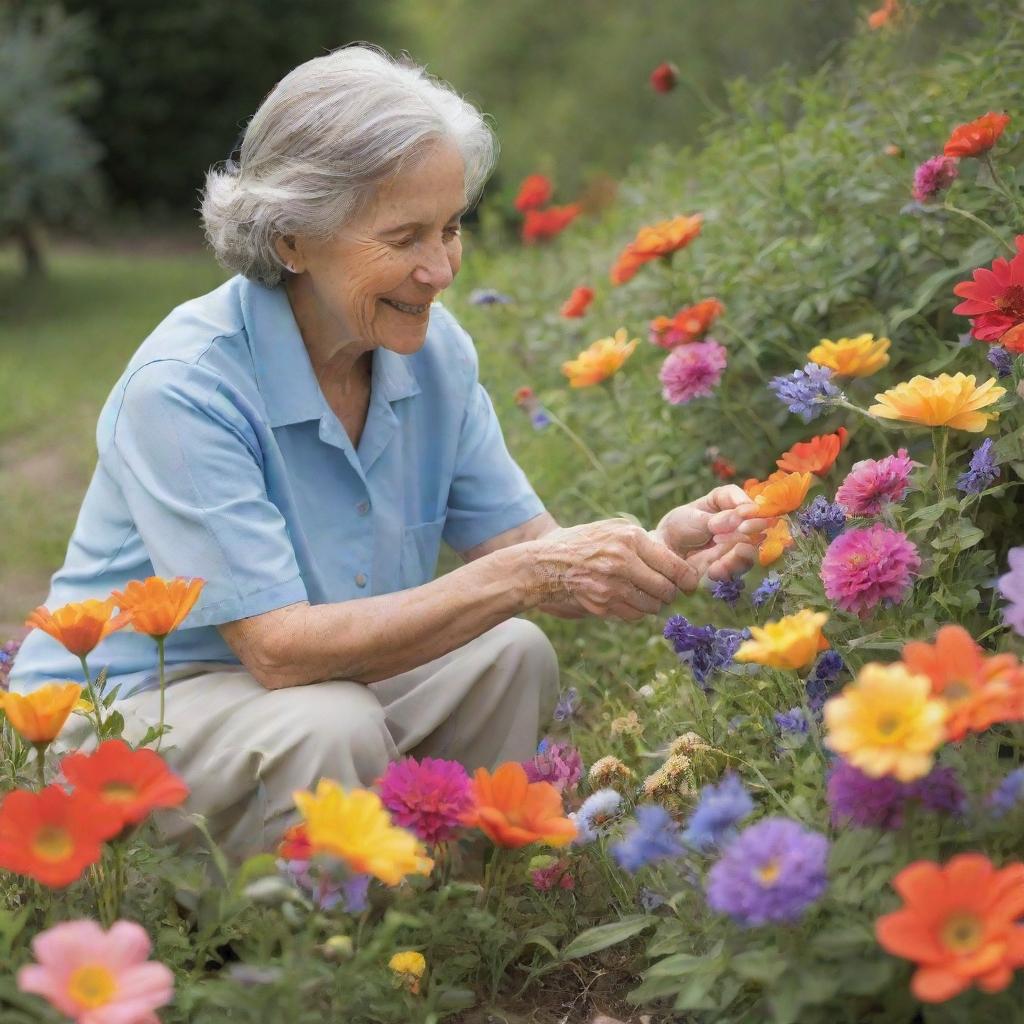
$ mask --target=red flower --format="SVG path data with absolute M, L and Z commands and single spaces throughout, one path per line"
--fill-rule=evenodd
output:
M 983 155 L 994 146 L 1010 121 L 1010 117 L 1005 114 L 990 112 L 975 120 L 955 127 L 944 147 L 944 155 L 951 157 L 975 157 Z
M 953 312 L 971 318 L 973 337 L 990 342 L 999 341 L 1009 331 L 1024 322 L 1024 234 L 1016 237 L 1017 254 L 1010 260 L 1001 257 L 994 260 L 990 268 L 980 268 L 974 271 L 971 281 L 959 282 L 953 292 L 965 300 L 955 307 Z
M 879 29 L 888 24 L 900 13 L 899 4 L 898 0 L 884 0 L 882 6 L 869 14 L 868 19 L 868 24 L 870 29 L 875 30 Z
M 665 349 L 672 349 L 679 345 L 700 341 L 704 337 L 714 320 L 724 312 L 724 305 L 715 298 L 708 298 L 680 310 L 671 318 L 658 316 L 649 324 L 649 338 L 651 342 Z
M 286 831 L 277 849 L 277 856 L 284 860 L 310 860 L 314 856 L 305 821 L 289 827 Z
M 712 471 L 719 479 L 728 480 L 736 476 L 736 469 L 733 463 L 724 457 L 717 457 L 712 461 L 711 466 Z
M 659 93 L 666 93 L 672 91 L 676 86 L 679 76 L 678 66 L 670 62 L 663 62 L 652 71 L 649 78 L 652 88 Z
M 92 754 L 72 753 L 63 758 L 60 765 L 63 775 L 76 791 L 87 794 L 120 820 L 122 825 L 140 822 L 155 808 L 177 806 L 185 800 L 189 791 L 185 783 L 167 767 L 166 763 L 155 751 L 144 748 L 133 750 L 122 739 L 110 739 L 100 744 Z
M 573 290 L 569 298 L 561 307 L 561 316 L 565 318 L 579 318 L 584 316 L 595 296 L 594 290 L 586 286 L 579 286 Z
M 520 187 L 515 203 L 516 210 L 524 213 L 529 210 L 538 209 L 550 201 L 552 194 L 552 186 L 550 180 L 543 175 L 533 174 L 524 179 Z
M 575 203 L 562 206 L 553 206 L 543 210 L 535 209 L 527 210 L 522 231 L 522 241 L 528 244 L 553 238 L 562 232 L 581 212 L 581 204 Z

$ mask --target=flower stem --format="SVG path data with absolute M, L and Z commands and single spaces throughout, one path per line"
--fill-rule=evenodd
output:
M 606 468 L 601 464 L 594 453 L 576 433 L 563 421 L 549 409 L 547 411 L 551 422 L 565 434 L 587 458 L 594 467 L 607 479 L 609 475 Z
M 956 214 L 972 222 L 990 235 L 1010 252 L 1015 254 L 1016 250 L 1015 247 L 1007 241 L 989 224 L 974 214 L 953 205 L 947 200 L 943 205 L 943 209 Z
M 942 502 L 946 496 L 947 472 L 948 428 L 938 427 L 933 429 L 933 444 L 934 474 L 938 495 L 938 501 Z
M 88 667 L 86 655 L 81 655 L 80 658 L 90 702 L 92 702 L 98 742 L 102 740 L 102 726 L 101 703 L 97 697 Z
M 156 740 L 155 751 L 159 753 L 163 735 L 165 715 L 165 636 L 155 638 L 158 650 L 159 684 L 160 691 L 159 724 L 159 732 Z
M 48 744 L 44 742 L 39 742 L 34 744 L 37 756 L 36 761 L 38 783 L 40 792 L 46 787 L 45 775 L 45 752 Z

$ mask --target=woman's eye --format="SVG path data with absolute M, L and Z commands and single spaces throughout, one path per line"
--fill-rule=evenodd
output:
M 452 239 L 460 235 L 461 231 L 461 225 L 455 225 L 446 228 L 444 231 L 444 237 L 447 239 Z
M 414 235 L 403 239 L 398 240 L 392 244 L 396 245 L 395 246 L 404 248 L 409 246 L 416 240 L 416 236 Z

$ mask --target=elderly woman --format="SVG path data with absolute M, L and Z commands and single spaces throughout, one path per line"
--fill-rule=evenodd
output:
M 53 576 L 47 607 L 98 597 L 148 575 L 202 577 L 207 583 L 191 615 L 167 640 L 166 755 L 193 788 L 189 808 L 207 815 L 212 832 L 235 854 L 270 848 L 293 818 L 292 792 L 325 777 L 370 786 L 390 761 L 406 753 L 458 759 L 470 769 L 531 755 L 540 719 L 557 692 L 557 659 L 541 629 L 516 615 L 532 609 L 572 618 L 588 614 L 632 621 L 658 611 L 709 573 L 722 577 L 748 568 L 753 551 L 748 538 L 760 530 L 742 491 L 728 487 L 670 513 L 652 534 L 623 519 L 559 528 L 509 454 L 478 371 L 473 342 L 436 299 L 452 282 L 461 264 L 460 219 L 479 194 L 496 157 L 494 137 L 480 114 L 450 88 L 370 47 L 353 46 L 303 64 L 278 83 L 248 125 L 238 160 L 208 174 L 201 214 L 218 260 L 237 274 L 211 293 L 176 308 L 139 347 L 102 410 L 97 431 L 99 459 L 61 569 Z M 91 660 L 107 667 L 129 738 L 138 739 L 159 717 L 152 641 L 124 629 L 106 638 Z M 10 682 L 22 692 L 51 679 L 82 678 L 78 661 L 37 630 L 20 651 Z M 466 564 L 434 580 L 441 540 L 459 552 Z

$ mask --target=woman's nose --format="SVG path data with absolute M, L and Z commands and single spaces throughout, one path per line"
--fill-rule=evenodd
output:
M 442 243 L 430 247 L 428 252 L 424 252 L 422 260 L 414 271 L 412 277 L 418 282 L 429 286 L 436 291 L 440 292 L 451 284 L 454 278 L 454 268 L 446 247 Z

